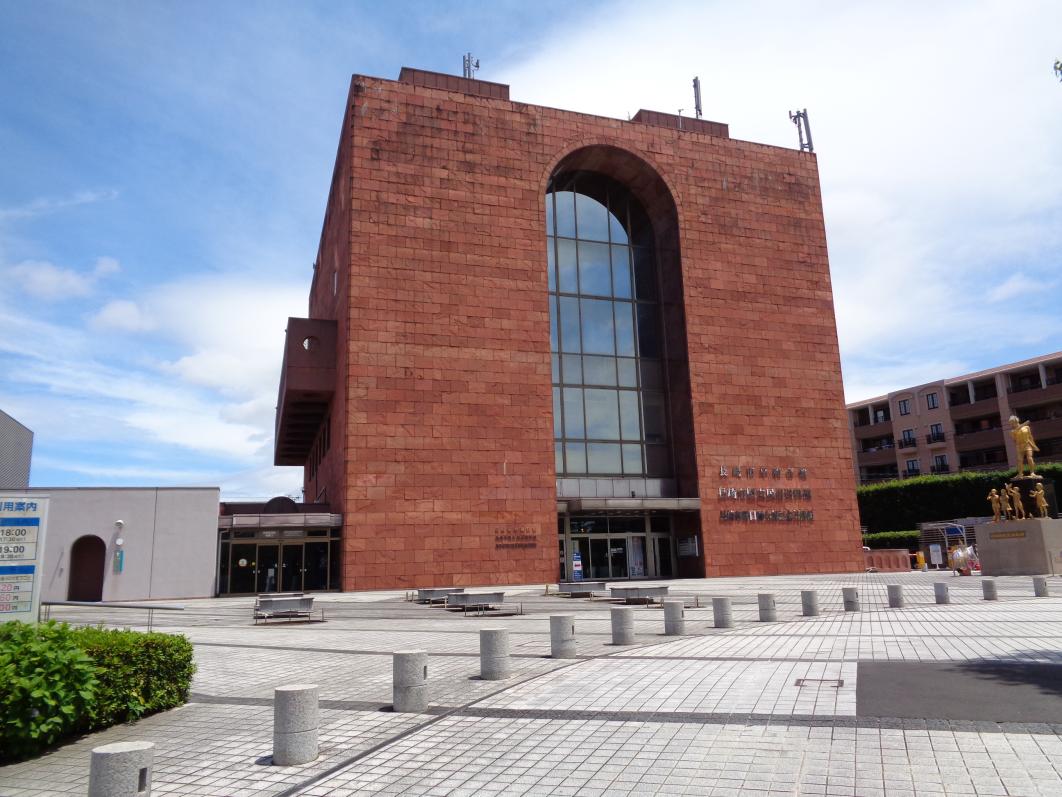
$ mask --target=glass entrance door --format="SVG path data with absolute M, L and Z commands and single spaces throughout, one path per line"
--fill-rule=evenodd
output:
M 256 592 L 261 593 L 274 592 L 278 591 L 279 561 L 279 544 L 259 544 L 257 548 L 256 581 Z
M 303 544 L 283 544 L 281 551 L 280 590 L 285 592 L 302 591 L 304 571 L 303 566 Z
M 673 573 L 672 550 L 671 541 L 669 537 L 658 536 L 653 538 L 654 551 L 657 570 L 657 577 L 664 578 L 673 578 Z
M 628 578 L 628 539 L 624 537 L 610 537 L 608 540 L 611 571 L 610 578 L 617 579 Z
M 231 545 L 231 560 L 229 593 L 251 593 L 255 592 L 256 543 L 241 543 Z
M 329 560 L 329 542 L 306 542 L 305 547 L 303 567 L 303 589 L 307 591 L 326 589 L 328 584 Z

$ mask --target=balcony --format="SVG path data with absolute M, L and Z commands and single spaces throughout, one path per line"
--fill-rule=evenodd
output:
M 932 474 L 937 474 L 937 475 L 950 473 L 950 466 L 946 464 L 942 465 L 936 465 L 932 466 L 930 470 Z
M 989 415 L 999 412 L 999 404 L 998 397 L 993 396 L 959 406 L 950 407 L 950 414 L 953 419 L 957 420 L 973 418 L 984 415 Z
M 1003 447 L 1005 443 L 1003 430 L 998 427 L 993 429 L 981 430 L 961 435 L 956 434 L 954 440 L 955 446 L 958 451 L 969 451 L 979 449 Z
M 305 465 L 321 425 L 327 414 L 335 390 L 336 372 L 336 322 L 327 320 L 289 318 L 286 337 L 276 416 L 274 465 Z
M 890 446 L 886 447 L 875 448 L 857 452 L 857 462 L 862 466 L 866 466 L 885 465 L 895 463 L 895 450 Z
M 856 426 L 853 429 L 856 439 L 862 440 L 890 435 L 892 430 L 892 424 L 891 420 L 887 420 L 873 423 Z
M 913 448 L 917 446 L 917 439 L 913 437 L 907 438 L 900 437 L 896 441 L 897 448 L 902 449 Z
M 946 439 L 945 433 L 942 432 L 938 433 L 930 433 L 926 435 L 926 444 L 932 445 L 944 443 Z
M 1062 383 L 1055 382 L 1044 387 L 1035 387 L 1013 392 L 1008 396 L 1008 402 L 1013 409 L 1035 406 L 1062 399 Z
M 903 478 L 910 478 L 917 477 L 922 475 L 920 469 L 911 470 L 905 469 L 902 473 Z

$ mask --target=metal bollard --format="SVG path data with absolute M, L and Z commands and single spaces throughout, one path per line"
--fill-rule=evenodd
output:
M 428 707 L 427 664 L 427 654 L 424 650 L 395 652 L 393 656 L 393 711 L 403 713 L 423 713 Z
M 273 750 L 272 763 L 279 766 L 291 766 L 309 763 L 318 757 L 319 699 L 319 689 L 318 685 L 296 684 L 277 687 L 274 692 Z
M 1034 595 L 1037 597 L 1049 597 L 1049 594 L 1047 578 L 1043 576 L 1037 576 L 1033 578 Z
M 633 608 L 625 607 L 614 607 L 610 609 L 612 634 L 612 645 L 629 645 L 634 644 L 634 623 Z
M 150 797 L 154 742 L 120 742 L 104 745 L 91 750 L 88 797 Z
M 715 628 L 728 628 L 733 627 L 731 604 L 731 599 L 724 597 L 718 597 L 712 599 L 714 623 Z
M 903 585 L 887 585 L 888 601 L 889 608 L 903 608 L 905 604 L 904 600 Z
M 550 615 L 551 657 L 561 659 L 576 657 L 575 625 L 573 614 Z
M 503 680 L 509 678 L 511 674 L 509 630 L 498 628 L 480 630 L 480 657 L 481 671 L 480 676 L 482 680 Z
M 949 584 L 941 582 L 936 582 L 934 585 L 935 603 L 939 604 L 950 604 Z
M 683 635 L 685 631 L 684 612 L 684 602 L 681 600 L 663 600 L 664 614 L 664 631 L 665 635 Z
M 984 600 L 989 600 L 993 601 L 998 600 L 997 582 L 993 579 L 982 579 L 982 588 Z
M 758 593 L 759 620 L 762 622 L 772 622 L 777 620 L 777 613 L 775 595 L 770 593 Z
M 816 590 L 802 590 L 801 594 L 802 612 L 803 616 L 819 616 L 818 594 Z
M 845 612 L 859 612 L 861 609 L 858 588 L 852 587 L 842 588 L 843 606 Z

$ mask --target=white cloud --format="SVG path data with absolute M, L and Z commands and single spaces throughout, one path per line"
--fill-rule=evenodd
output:
M 84 273 L 56 265 L 48 261 L 38 260 L 26 260 L 3 269 L 2 274 L 15 287 L 30 296 L 47 301 L 59 301 L 87 296 L 92 293 L 97 282 L 102 278 L 116 273 L 120 268 L 118 261 L 109 257 L 98 258 L 92 271 Z
M 990 301 L 997 302 L 1019 297 L 1028 297 L 1049 286 L 1030 279 L 1023 274 L 1018 273 L 1010 276 L 1004 282 L 990 290 L 988 296 Z
M 24 204 L 0 209 L 0 224 L 7 221 L 24 220 L 54 213 L 70 207 L 112 200 L 117 198 L 118 192 L 114 190 L 88 190 L 75 193 L 67 197 L 41 197 Z
M 114 330 L 128 332 L 140 332 L 155 329 L 155 324 L 141 309 L 137 303 L 129 300 L 114 300 L 107 303 L 90 321 L 93 328 L 101 330 Z

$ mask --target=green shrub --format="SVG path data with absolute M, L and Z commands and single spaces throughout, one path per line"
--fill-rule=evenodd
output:
M 919 530 L 910 530 L 908 531 L 894 531 L 863 534 L 863 545 L 873 549 L 896 549 L 905 548 L 911 552 L 918 552 L 920 535 Z
M 73 630 L 65 624 L 49 623 L 34 625 L 14 621 L 0 624 L 0 761 L 17 759 L 34 754 L 71 732 L 92 709 L 98 684 L 95 665 L 78 644 Z
M 181 705 L 186 701 L 194 670 L 192 645 L 184 636 L 86 627 L 74 630 L 77 643 L 99 668 L 97 675 L 99 683 L 92 709 L 80 725 L 79 730 L 92 730 L 138 719 L 142 716 Z
M 945 476 L 923 476 L 862 486 L 857 491 L 861 523 L 871 533 L 915 528 L 919 523 L 975 516 L 991 516 L 991 509 L 986 497 L 990 489 L 997 488 L 1016 474 L 1014 470 L 994 472 L 966 472 Z M 1062 463 L 1037 464 L 1037 471 L 1047 482 L 1054 481 L 1056 495 L 1062 495 Z

